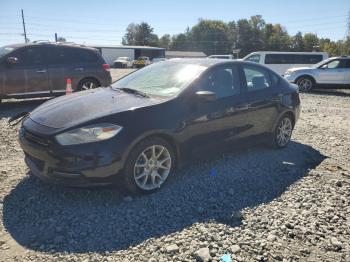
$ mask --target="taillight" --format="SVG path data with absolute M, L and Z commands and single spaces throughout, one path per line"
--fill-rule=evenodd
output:
M 102 64 L 102 68 L 103 67 L 105 71 L 110 72 L 110 68 L 109 64 Z

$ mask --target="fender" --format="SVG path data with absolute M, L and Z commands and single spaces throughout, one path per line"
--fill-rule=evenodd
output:
M 296 78 L 294 83 L 298 83 L 296 82 L 302 77 L 307 77 L 312 78 L 315 82 L 317 85 L 317 81 L 315 77 L 315 76 L 308 73 L 303 73 L 303 74 L 299 76 Z
M 129 156 L 129 155 L 133 148 L 143 140 L 144 140 L 150 137 L 155 136 L 161 137 L 168 141 L 172 146 L 174 150 L 175 156 L 175 166 L 179 166 L 181 163 L 181 151 L 179 147 L 179 143 L 175 138 L 174 134 L 165 130 L 159 129 L 155 129 L 142 134 L 133 141 L 126 150 L 123 155 L 122 158 L 123 166 L 126 161 Z
M 281 112 L 278 118 L 277 118 L 270 131 L 270 133 L 273 133 L 277 125 L 277 124 L 284 115 L 288 114 L 292 115 L 293 125 L 293 129 L 296 121 L 296 117 L 293 111 L 287 108 L 285 110 L 281 111 Z

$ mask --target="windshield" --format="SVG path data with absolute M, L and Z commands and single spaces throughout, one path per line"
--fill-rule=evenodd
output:
M 4 46 L 2 47 L 0 47 L 0 58 L 4 56 L 9 53 L 15 49 L 14 47 Z
M 198 65 L 167 62 L 159 62 L 159 63 L 148 66 L 129 75 L 116 82 L 111 86 L 114 88 L 128 88 L 137 90 L 150 95 L 163 96 L 167 97 L 176 95 L 201 74 L 206 68 L 206 67 Z
M 327 59 L 313 65 L 312 64 L 312 68 L 316 68 L 320 67 L 326 63 L 327 63 L 333 59 L 334 58 L 330 58 L 328 59 Z

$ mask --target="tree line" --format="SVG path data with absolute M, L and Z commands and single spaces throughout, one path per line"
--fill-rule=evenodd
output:
M 123 45 L 145 45 L 162 47 L 167 50 L 188 51 L 203 51 L 206 55 L 221 54 L 230 54 L 235 50 L 239 50 L 239 56 L 242 57 L 254 51 L 323 51 L 327 52 L 330 56 L 345 55 L 350 55 L 350 27 L 348 30 L 348 34 L 343 40 L 333 41 L 328 38 L 319 38 L 316 34 L 310 33 L 303 34 L 300 32 L 294 35 L 288 34 L 287 29 L 280 24 L 274 24 L 265 22 L 261 15 L 256 15 L 246 19 L 241 19 L 237 21 L 226 22 L 218 20 L 199 19 L 198 23 L 191 28 L 187 28 L 184 33 L 173 35 L 165 34 L 160 37 L 154 33 L 154 29 L 148 23 L 144 22 L 138 24 L 132 23 L 128 25 L 127 29 L 122 41 Z

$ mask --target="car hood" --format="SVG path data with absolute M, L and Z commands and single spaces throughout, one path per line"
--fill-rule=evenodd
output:
M 309 70 L 313 68 L 309 67 L 294 67 L 296 68 L 292 68 L 288 69 L 289 72 L 293 72 L 305 70 Z
M 154 104 L 158 103 L 162 100 L 142 97 L 134 94 L 127 93 L 120 91 L 116 91 L 111 88 L 99 88 L 91 90 L 79 92 L 53 99 L 43 104 L 30 113 L 30 118 L 37 123 L 48 127 L 57 128 L 57 129 L 71 127 L 91 120 L 125 111 L 132 110 Z

